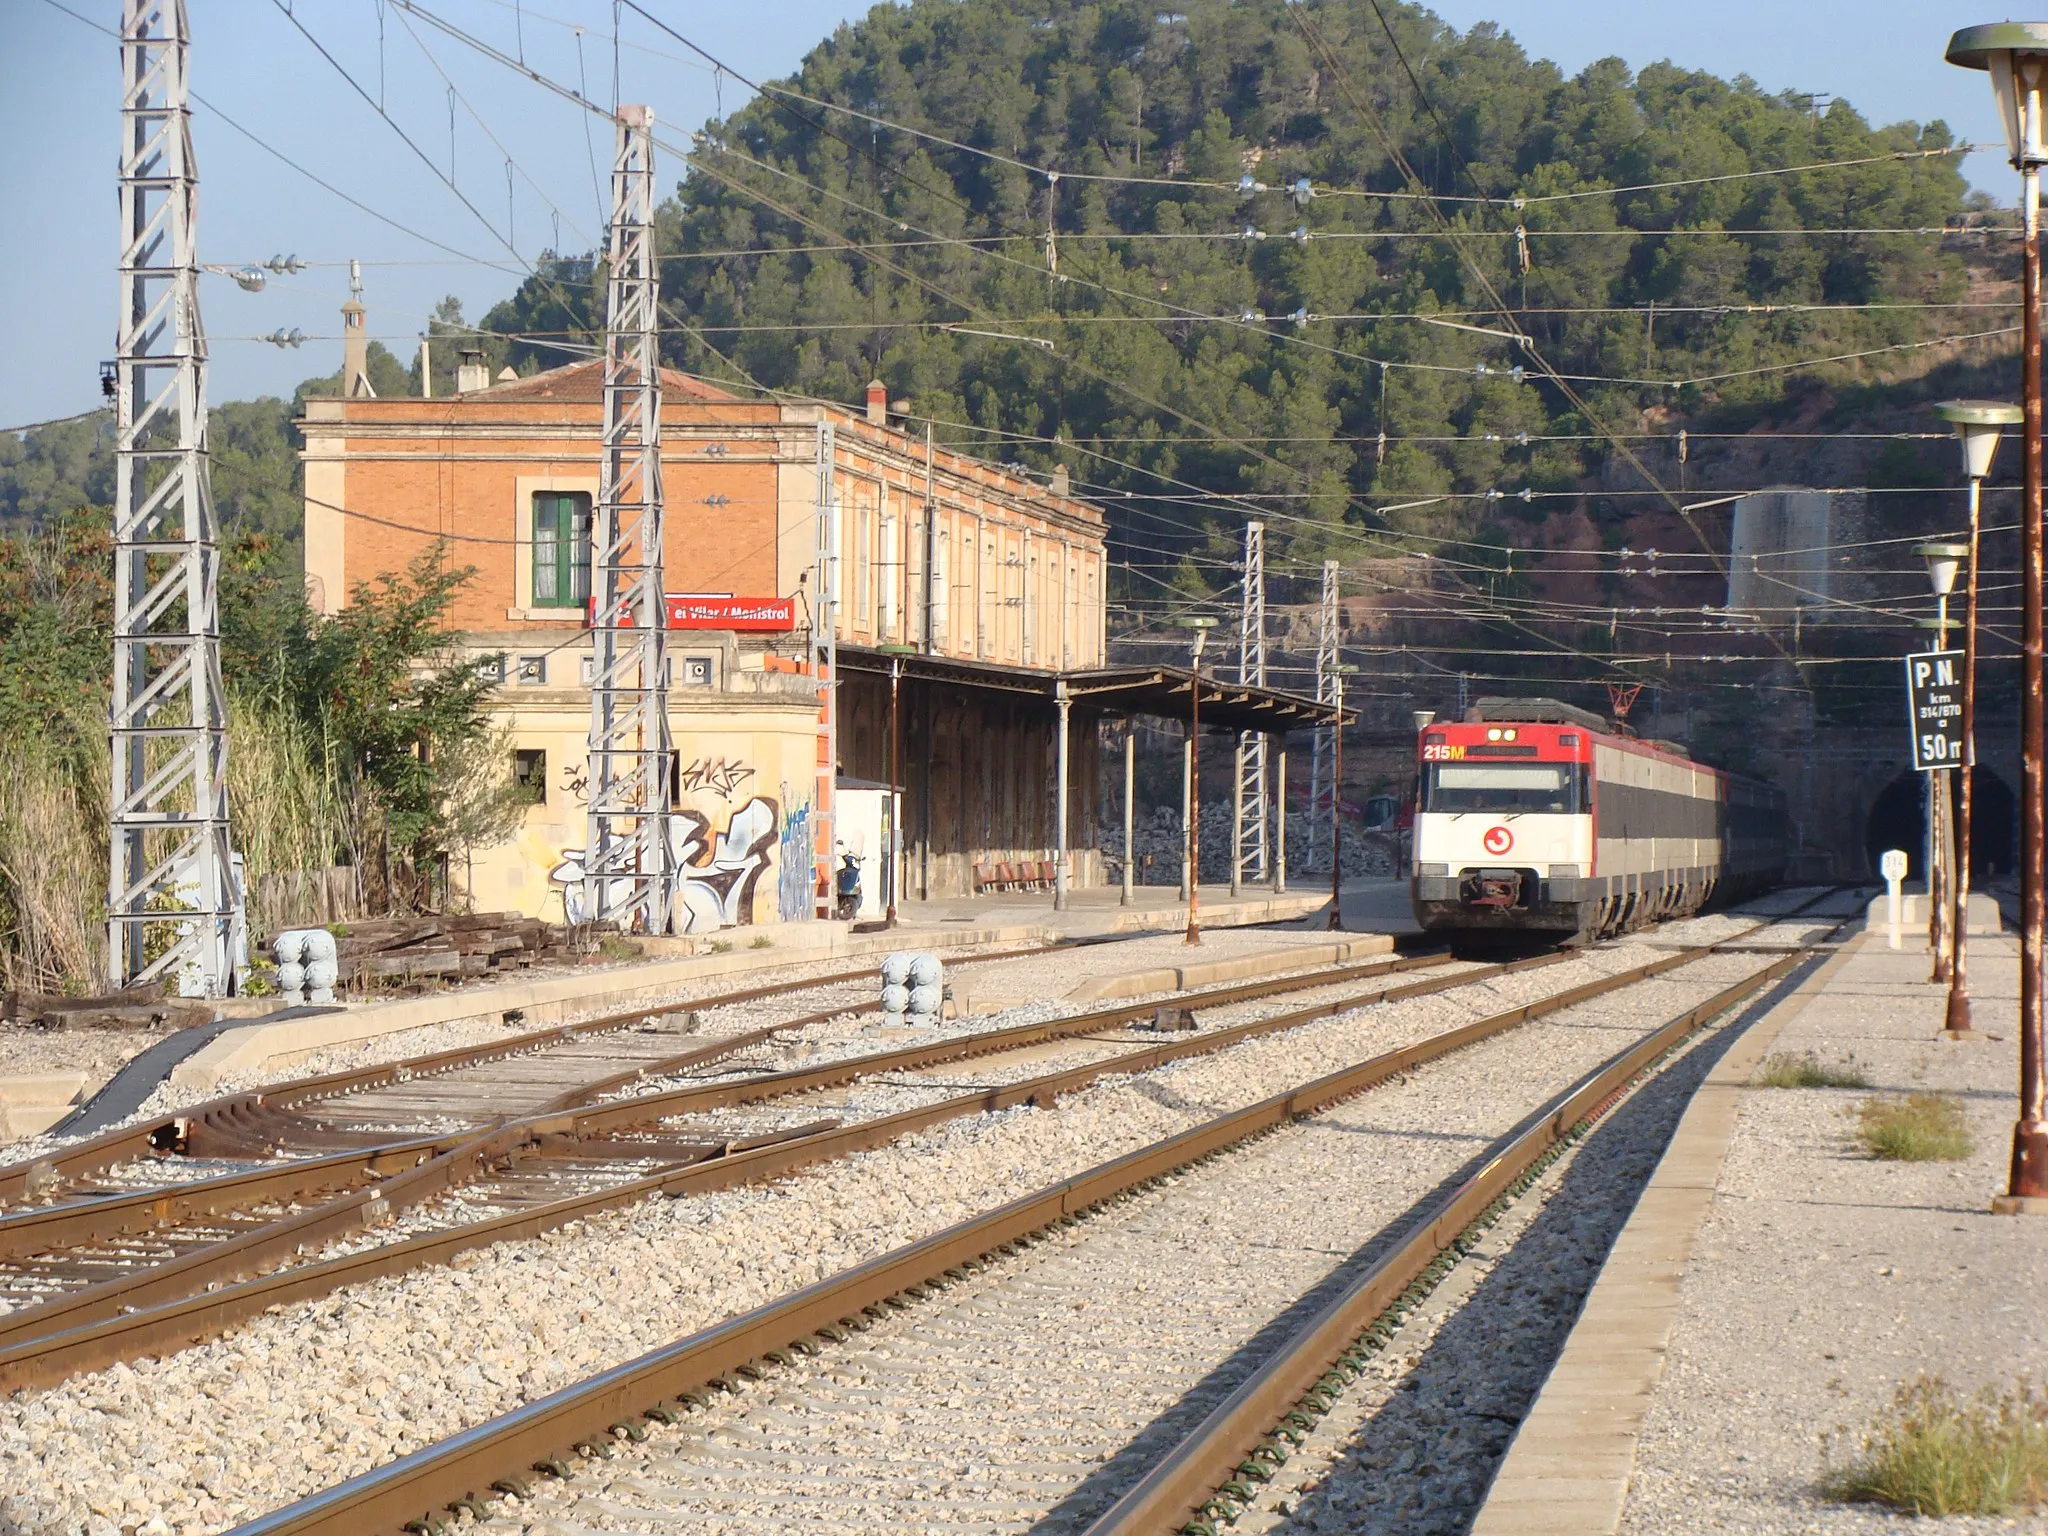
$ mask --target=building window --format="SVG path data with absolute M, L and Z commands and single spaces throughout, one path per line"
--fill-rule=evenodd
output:
M 524 686 L 544 686 L 547 678 L 547 659 L 545 654 L 520 656 L 517 665 L 517 681 Z
M 525 804 L 544 804 L 546 799 L 546 751 L 541 749 L 516 749 L 513 754 L 514 785 L 518 798 Z
M 591 498 L 586 492 L 536 492 L 533 498 L 533 604 L 537 607 L 580 607 L 590 595 L 591 532 Z

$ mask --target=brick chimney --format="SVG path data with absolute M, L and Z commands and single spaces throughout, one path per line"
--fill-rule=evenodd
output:
M 887 386 L 878 378 L 869 382 L 866 388 L 866 420 L 870 425 L 885 426 L 887 422 Z

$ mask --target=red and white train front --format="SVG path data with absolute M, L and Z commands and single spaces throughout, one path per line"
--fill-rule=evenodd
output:
M 1414 842 L 1414 907 L 1424 929 L 1508 929 L 1578 933 L 1586 920 L 1585 900 L 1595 856 L 1593 733 L 1579 725 L 1520 722 L 1432 724 L 1422 732 Z

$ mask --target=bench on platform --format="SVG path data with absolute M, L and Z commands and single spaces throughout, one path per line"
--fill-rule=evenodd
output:
M 1039 891 L 1053 889 L 1057 879 L 1057 861 L 1052 859 L 1032 859 L 1016 861 L 984 861 L 973 864 L 973 881 L 976 895 L 986 891 Z

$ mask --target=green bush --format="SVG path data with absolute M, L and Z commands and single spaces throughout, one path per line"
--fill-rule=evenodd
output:
M 1851 1465 L 1830 1471 L 1823 1485 L 1826 1495 L 1840 1500 L 1879 1503 L 1918 1515 L 2001 1514 L 2040 1507 L 2048 1498 L 2048 1396 L 2023 1381 L 2004 1393 L 1989 1387 L 1965 1400 L 1940 1377 L 1922 1377 L 1899 1389 L 1892 1405 L 1865 1432 L 1860 1455 Z
M 1917 1093 L 1901 1099 L 1872 1098 L 1858 1109 L 1860 1139 L 1871 1157 L 1881 1160 L 1916 1161 L 1955 1161 L 1968 1157 L 1975 1148 L 1958 1101 L 1937 1094 Z

